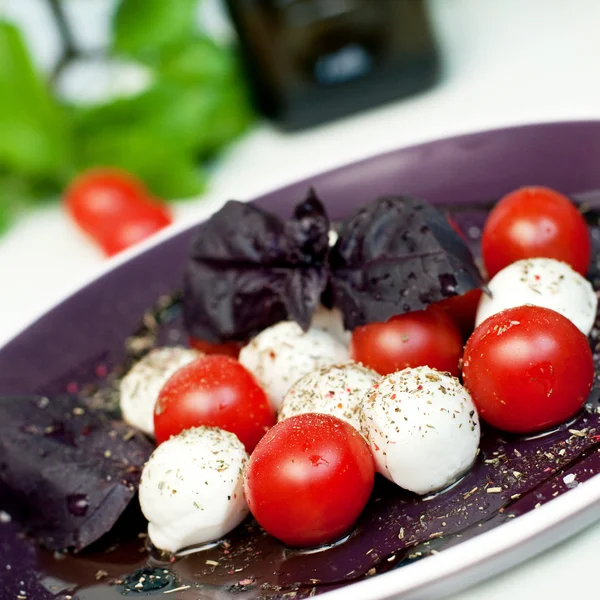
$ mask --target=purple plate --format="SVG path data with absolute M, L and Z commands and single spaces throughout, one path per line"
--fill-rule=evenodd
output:
M 466 135 L 398 150 L 324 173 L 257 198 L 256 204 L 286 217 L 309 186 L 315 186 L 334 219 L 342 217 L 378 195 L 408 193 L 440 205 L 481 203 L 498 197 L 515 188 L 526 184 L 547 185 L 570 195 L 600 188 L 600 171 L 596 162 L 600 152 L 600 122 L 576 122 L 524 126 Z M 0 394 L 41 393 L 51 395 L 100 380 L 104 372 L 124 359 L 124 339 L 137 328 L 142 314 L 158 297 L 179 287 L 192 232 L 191 228 L 133 254 L 125 263 L 117 261 L 114 267 L 43 316 L 0 350 Z M 324 594 L 326 599 L 432 598 L 455 591 L 506 568 L 578 531 L 598 516 L 600 507 L 600 478 L 596 477 L 513 520 L 428 558 Z M 0 538 L 0 569 L 4 567 L 4 558 L 12 552 L 10 579 L 31 597 L 44 598 L 37 588 L 35 553 L 26 544 L 12 546 Z

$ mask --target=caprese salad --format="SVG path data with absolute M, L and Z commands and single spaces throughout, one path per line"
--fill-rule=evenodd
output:
M 21 499 L 46 481 L 43 471 L 50 465 L 58 480 L 36 520 L 42 542 L 48 549 L 87 548 L 113 527 L 137 491 L 151 546 L 173 557 L 221 545 L 224 559 L 234 552 L 226 538 L 245 527 L 256 527 L 287 550 L 325 548 L 345 541 L 358 523 L 374 525 L 372 506 L 382 498 L 373 492 L 376 482 L 399 491 L 404 512 L 386 508 L 397 529 L 392 538 L 403 547 L 417 546 L 464 527 L 463 516 L 474 510 L 487 519 L 566 466 L 572 453 L 586 451 L 598 436 L 600 422 L 575 430 L 568 424 L 582 413 L 594 381 L 594 359 L 588 338 L 597 318 L 597 293 L 586 278 L 591 257 L 590 237 L 584 217 L 567 197 L 547 188 L 522 188 L 501 199 L 489 213 L 481 235 L 481 256 L 473 256 L 466 243 L 467 233 L 431 204 L 408 197 L 386 197 L 375 200 L 341 223 L 332 223 L 313 190 L 286 222 L 249 204 L 230 202 L 197 230 L 186 268 L 182 307 L 189 345 L 145 348 L 117 385 L 122 420 L 118 424 L 74 401 L 29 400 L 26 423 L 13 427 L 25 410 L 0 405 L 0 445 L 25 463 L 33 449 L 27 436 L 36 435 L 48 456 L 34 465 L 40 476 L 24 483 L 16 469 L 0 471 L 0 480 Z M 566 434 L 540 450 L 522 451 L 518 441 L 559 427 Z M 60 490 L 83 487 L 90 490 L 68 494 L 66 506 Z M 451 497 L 442 512 L 430 498 Z M 372 548 L 364 555 L 379 560 Z M 105 462 L 92 475 L 100 456 Z
M 546 188 L 524 188 L 504 197 L 491 212 L 482 236 L 482 255 L 489 282 L 467 281 L 468 289 L 457 289 L 474 267 L 453 247 L 460 235 L 435 215 L 411 230 L 424 208 L 410 200 L 409 220 L 395 225 L 414 256 L 425 263 L 426 236 L 438 237 L 433 272 L 445 261 L 456 270 L 438 275 L 439 300 L 430 288 L 418 291 L 423 308 L 412 310 L 410 281 L 419 289 L 419 278 L 431 277 L 426 264 L 418 275 L 410 270 L 404 280 L 396 275 L 400 247 L 379 228 L 381 205 L 341 228 L 334 248 L 317 238 L 327 233 L 317 217 L 305 224 L 321 207 L 304 207 L 297 229 L 304 227 L 305 256 L 296 265 L 298 285 L 311 284 L 301 277 L 319 278 L 310 253 L 343 266 L 328 284 L 334 301 L 323 307 L 321 295 L 312 294 L 311 324 L 289 317 L 307 310 L 283 304 L 288 313 L 282 319 L 279 302 L 285 282 L 277 282 L 279 266 L 269 264 L 274 282 L 270 290 L 254 289 L 253 272 L 240 274 L 239 294 L 229 294 L 230 306 L 213 305 L 213 318 L 200 317 L 201 333 L 218 334 L 204 341 L 205 355 L 182 348 L 153 350 L 122 380 L 121 399 L 125 420 L 157 438 L 158 447 L 145 466 L 140 483 L 140 505 L 149 522 L 149 538 L 159 548 L 173 553 L 191 545 L 214 541 L 238 525 L 249 511 L 266 531 L 291 547 L 332 543 L 348 532 L 369 500 L 376 471 L 405 490 L 424 496 L 445 489 L 464 475 L 476 461 L 480 439 L 480 418 L 497 429 L 522 434 L 538 432 L 567 421 L 582 409 L 592 385 L 595 370 L 587 337 L 596 318 L 597 295 L 584 276 L 590 263 L 590 245 L 586 222 L 568 198 Z M 399 279 L 396 301 L 382 296 L 391 317 L 370 323 L 364 314 L 373 309 L 357 301 L 361 283 L 350 294 L 344 243 L 362 246 L 350 252 L 379 252 L 375 258 L 389 263 L 389 271 L 377 275 Z M 210 304 L 196 279 L 206 280 L 212 253 L 224 253 L 203 240 L 193 251 L 186 293 Z M 243 295 L 254 308 L 266 295 L 274 314 L 236 324 L 235 305 Z M 238 360 L 211 352 L 210 342 L 242 342 Z M 196 298 L 188 298 L 188 319 L 195 320 Z M 474 323 L 463 352 L 464 321 Z M 236 337 L 237 329 L 254 333 L 247 341 Z M 153 426 L 148 423 L 149 406 L 154 410 Z M 377 249 L 369 236 L 380 236 Z M 211 224 L 220 231 L 218 214 Z M 364 322 L 350 330 L 357 318 Z

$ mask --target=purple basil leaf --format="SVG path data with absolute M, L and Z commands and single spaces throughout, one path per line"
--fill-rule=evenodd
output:
M 337 243 L 331 252 L 330 263 L 332 274 L 331 282 L 335 305 L 343 311 L 346 328 L 352 329 L 366 323 L 386 321 L 395 315 L 424 308 L 432 303 L 483 286 L 483 280 L 474 262 L 471 252 L 441 211 L 424 202 L 410 197 L 382 197 L 359 210 L 344 223 Z
M 84 549 L 109 531 L 136 495 L 141 471 L 153 448 L 148 440 L 121 422 L 108 420 L 102 413 L 90 410 L 73 397 L 62 396 L 50 399 L 34 396 L 0 398 L 0 507 L 17 516 L 40 542 L 51 550 L 67 548 Z
M 322 204 L 311 190 L 306 200 L 297 206 L 292 218 L 287 223 L 252 205 L 231 201 L 197 229 L 185 275 L 183 304 L 185 325 L 190 335 L 209 342 L 244 341 L 274 323 L 287 319 L 294 320 L 307 329 L 329 277 L 327 261 L 329 221 Z

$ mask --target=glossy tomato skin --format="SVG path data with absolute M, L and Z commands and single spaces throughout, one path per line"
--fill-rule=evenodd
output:
M 189 339 L 189 343 L 191 347 L 205 354 L 217 354 L 229 356 L 236 359 L 239 357 L 239 354 L 242 347 L 242 344 L 238 342 L 227 342 L 220 344 L 207 342 L 198 338 L 190 337 Z
M 147 202 L 123 212 L 117 223 L 95 233 L 95 239 L 107 256 L 113 256 L 126 249 L 146 239 L 171 224 L 172 220 L 168 212 L 158 204 Z
M 590 239 L 585 220 L 570 200 L 565 196 L 551 189 L 542 187 L 528 187 L 516 190 L 501 199 L 490 213 L 483 230 L 481 251 L 483 260 L 487 273 L 490 278 L 502 269 L 517 260 L 540 257 L 551 258 L 568 263 L 575 270 L 585 276 L 589 267 L 591 251 Z
M 247 465 L 244 478 L 246 498 L 253 516 L 266 531 L 286 544 L 295 547 L 311 547 L 335 541 L 348 532 L 368 501 L 374 483 L 374 462 L 367 443 L 354 427 L 335 417 L 323 414 L 305 413 L 281 421 L 266 434 L 257 446 Z
M 396 316 L 384 323 L 373 323 L 357 328 L 353 331 L 351 345 L 351 358 L 384 375 L 409 367 L 426 366 L 455 375 L 459 375 L 459 360 L 462 354 L 463 340 L 461 333 L 454 322 L 441 310 L 431 307 L 427 310 L 416 311 Z
M 477 308 L 483 292 L 479 289 L 474 289 L 461 295 L 456 295 L 440 301 L 431 306 L 442 310 L 453 320 L 459 329 L 465 341 L 474 331 Z
M 140 181 L 125 172 L 115 169 L 91 169 L 78 176 L 70 185 L 65 194 L 65 203 L 69 212 L 77 224 L 85 231 L 91 235 L 103 229 L 105 221 L 117 219 L 134 204 L 141 203 L 148 196 L 148 192 Z
M 106 254 L 111 256 L 136 243 L 170 224 L 172 220 L 169 210 L 163 205 L 151 197 L 142 182 L 125 172 L 115 169 L 93 169 L 83 173 L 72 182 L 65 194 L 65 204 L 69 213 L 80 228 L 97 242 Z
M 489 318 L 479 325 L 466 344 L 463 365 L 464 384 L 471 394 L 482 419 L 498 429 L 521 434 L 542 431 L 567 420 L 581 410 L 591 390 L 594 374 L 592 353 L 587 339 L 571 321 L 555 311 L 538 306 L 521 306 L 503 311 Z
M 199 358 L 178 370 L 165 384 L 160 393 L 155 407 L 154 422 L 156 439 L 159 444 L 186 429 L 197 426 L 208 426 L 217 427 L 236 434 L 250 453 L 265 433 L 275 422 L 275 414 L 265 394 L 253 377 L 239 362 L 229 357 L 220 355 L 206 356 Z

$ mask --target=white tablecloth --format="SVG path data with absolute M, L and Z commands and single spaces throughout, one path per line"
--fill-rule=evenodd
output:
M 447 135 L 518 123 L 590 118 L 600 118 L 600 42 L 598 36 L 600 3 L 596 0 L 439 0 L 430 2 L 445 58 L 445 77 L 439 86 L 425 94 L 303 133 L 286 135 L 266 125 L 260 126 L 224 156 L 213 177 L 209 194 L 199 200 L 176 205 L 177 220 L 181 223 L 203 216 L 231 197 L 243 199 L 304 176 L 381 151 Z M 25 216 L 0 241 L 0 344 L 103 267 L 105 260 L 76 230 L 57 204 Z M 505 574 L 451 598 L 455 600 L 490 600 L 583 597 L 594 582 L 600 544 L 600 523 L 567 542 Z

